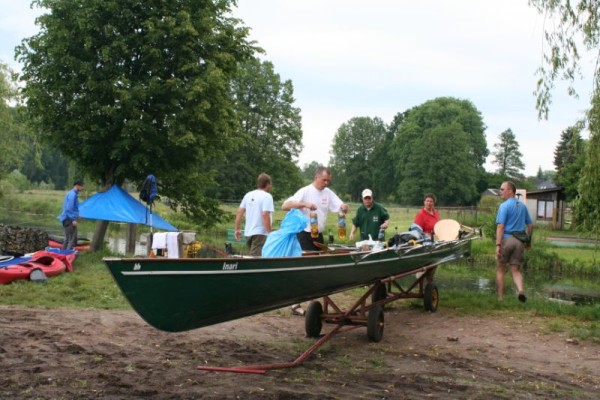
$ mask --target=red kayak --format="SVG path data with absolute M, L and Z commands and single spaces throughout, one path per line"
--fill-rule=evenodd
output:
M 64 242 L 64 238 L 56 236 L 49 235 L 48 246 L 54 248 L 61 248 Z M 90 246 L 90 240 L 86 238 L 78 238 L 77 243 L 74 249 L 81 251 L 89 250 Z
M 61 274 L 66 271 L 73 272 L 73 262 L 77 254 L 76 252 L 69 254 L 63 254 L 46 251 L 40 251 L 33 254 L 31 258 L 18 264 L 10 265 L 0 268 L 0 284 L 6 284 L 21 279 L 30 280 L 32 274 L 36 271 L 41 271 L 47 278 Z

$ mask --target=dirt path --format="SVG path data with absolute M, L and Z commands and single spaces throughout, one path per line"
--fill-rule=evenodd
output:
M 197 365 L 231 366 L 287 362 L 293 360 L 314 341 L 303 338 L 304 319 L 273 314 L 260 315 L 184 333 L 165 333 L 148 326 L 133 312 L 85 310 L 50 310 L 0 307 L 0 399 L 41 399 L 360 399 L 441 398 L 472 399 L 597 398 L 600 384 L 600 345 L 573 341 L 561 334 L 544 332 L 543 321 L 449 316 L 442 311 L 432 314 L 413 309 L 397 308 L 386 310 L 385 336 L 380 343 L 368 343 L 364 329 L 356 329 L 338 335 L 298 368 L 271 371 L 264 375 L 207 372 L 196 370 Z

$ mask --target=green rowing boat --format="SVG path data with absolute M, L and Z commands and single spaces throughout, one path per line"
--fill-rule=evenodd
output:
M 300 257 L 272 258 L 237 257 L 196 259 L 142 258 L 105 258 L 104 261 L 121 290 L 137 313 L 148 323 L 158 329 L 171 332 L 185 331 L 252 315 L 339 292 L 351 288 L 371 284 L 388 277 L 433 265 L 438 265 L 467 257 L 470 253 L 472 239 L 474 235 L 470 234 L 460 239 L 434 242 L 427 244 L 409 244 L 373 251 L 353 251 L 305 255 Z

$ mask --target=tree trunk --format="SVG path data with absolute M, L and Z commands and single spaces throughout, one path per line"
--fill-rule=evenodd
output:
M 128 223 L 127 226 L 126 247 L 126 253 L 129 254 L 135 254 L 136 240 L 137 228 L 137 224 Z
M 97 220 L 94 232 L 89 251 L 95 252 L 103 248 L 104 243 L 104 239 L 107 229 L 109 221 Z

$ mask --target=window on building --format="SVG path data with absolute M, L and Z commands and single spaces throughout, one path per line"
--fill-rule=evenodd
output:
M 552 219 L 554 205 L 553 201 L 542 200 L 538 200 L 537 207 L 537 219 L 550 220 Z

